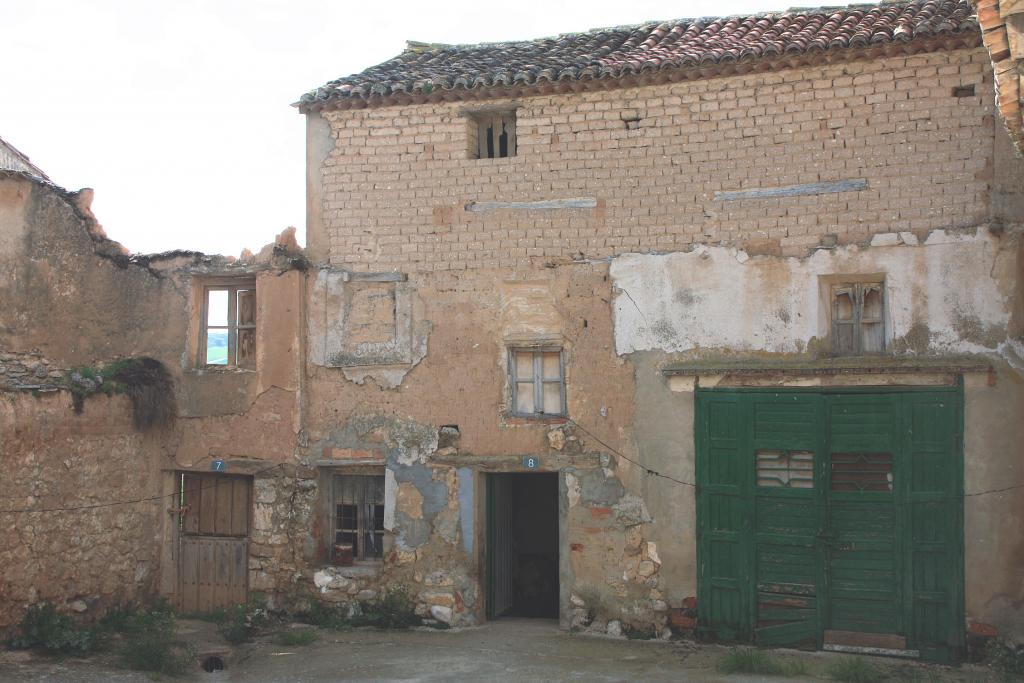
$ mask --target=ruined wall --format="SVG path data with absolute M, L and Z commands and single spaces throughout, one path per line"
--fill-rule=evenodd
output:
M 842 243 L 868 240 L 875 233 L 978 225 L 987 214 L 995 127 L 990 68 L 983 48 L 880 59 L 665 85 L 489 102 L 517 107 L 517 155 L 509 159 L 468 159 L 469 103 L 449 103 L 360 109 L 324 113 L 335 146 L 324 162 L 311 170 L 311 178 L 322 179 L 323 210 L 310 215 L 309 242 L 312 257 L 359 270 L 433 271 L 484 268 L 571 258 L 601 258 L 624 252 L 674 251 L 702 243 L 725 243 L 773 253 L 800 255 L 832 233 Z M 821 182 L 866 180 L 866 189 L 762 200 L 716 198 L 716 193 Z M 595 199 L 592 209 L 467 211 L 469 202 L 520 202 L 583 197 Z M 310 136 L 321 154 L 326 128 L 317 116 L 310 116 Z M 973 95 L 954 97 L 953 88 L 973 87 Z
M 93 618 L 115 603 L 173 592 L 174 568 L 166 538 L 173 498 L 166 486 L 170 472 L 191 468 L 208 471 L 211 459 L 282 462 L 292 458 L 298 433 L 300 332 L 303 276 L 293 263 L 297 250 L 287 231 L 277 246 L 241 262 L 187 252 L 133 257 L 106 237 L 89 208 L 91 191 L 72 193 L 18 173 L 0 174 L 0 348 L 0 461 L 5 473 L 0 484 L 0 573 L 5 581 L 0 602 L 0 628 L 16 623 L 25 607 L 43 599 Z M 209 278 L 238 275 L 256 279 L 258 307 L 257 356 L 256 369 L 197 369 L 195 360 L 202 286 Z M 141 430 L 133 421 L 133 407 L 127 396 L 90 393 L 76 411 L 69 390 L 76 377 L 124 358 L 155 358 L 169 374 L 175 419 L 168 425 Z

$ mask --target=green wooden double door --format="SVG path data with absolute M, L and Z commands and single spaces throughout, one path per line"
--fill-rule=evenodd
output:
M 925 659 L 946 660 L 958 658 L 963 641 L 962 392 L 958 386 L 892 391 L 882 389 L 833 391 L 717 389 L 698 391 L 696 401 L 698 560 L 698 603 L 701 628 L 722 639 L 751 641 L 759 644 L 842 648 L 847 645 L 916 651 Z

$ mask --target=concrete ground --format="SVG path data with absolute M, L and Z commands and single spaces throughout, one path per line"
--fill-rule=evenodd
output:
M 779 650 L 769 652 L 777 660 L 802 660 L 809 675 L 791 678 L 718 674 L 716 666 L 729 647 L 685 642 L 634 641 L 568 634 L 559 630 L 554 621 L 506 619 L 477 628 L 446 631 L 418 630 L 383 632 L 370 629 L 343 631 L 319 630 L 319 640 L 305 647 L 277 646 L 272 632 L 234 650 L 222 642 L 208 623 L 180 621 L 179 632 L 202 652 L 224 656 L 225 670 L 208 674 L 200 670 L 184 678 L 168 679 L 122 669 L 113 655 L 103 655 L 86 660 L 45 658 L 22 652 L 0 652 L 0 682 L 142 683 L 157 680 L 270 683 L 320 683 L 332 681 L 402 681 L 406 682 L 491 681 L 694 681 L 746 683 L 757 681 L 802 681 L 825 680 L 825 669 L 840 655 Z M 925 665 L 890 659 L 871 658 L 872 663 L 888 672 L 888 681 L 982 682 L 995 679 L 987 669 L 968 665 L 956 668 Z

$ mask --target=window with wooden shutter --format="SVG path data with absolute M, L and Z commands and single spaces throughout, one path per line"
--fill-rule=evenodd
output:
M 514 110 L 503 112 L 480 112 L 472 114 L 471 118 L 476 135 L 475 157 L 480 159 L 512 157 L 516 155 L 516 115 Z
M 833 285 L 831 292 L 832 349 L 836 355 L 852 355 L 864 353 L 882 353 L 885 349 L 884 322 L 884 285 L 880 282 L 858 282 Z

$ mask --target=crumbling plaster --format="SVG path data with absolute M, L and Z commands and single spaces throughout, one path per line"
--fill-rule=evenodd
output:
M 871 246 L 853 245 L 820 249 L 805 259 L 749 255 L 741 250 L 703 245 L 690 251 L 661 255 L 626 254 L 613 260 L 610 267 L 616 294 L 614 302 L 616 351 L 621 355 L 648 349 L 690 354 L 747 352 L 792 353 L 828 351 L 823 342 L 829 334 L 829 309 L 821 291 L 828 278 L 877 274 L 885 279 L 886 329 L 890 347 L 898 352 L 940 354 L 1010 352 L 1008 336 L 1016 294 L 1015 271 L 1020 238 L 1017 233 L 995 233 L 982 227 L 965 231 L 932 231 L 922 241 L 910 233 L 876 235 Z

